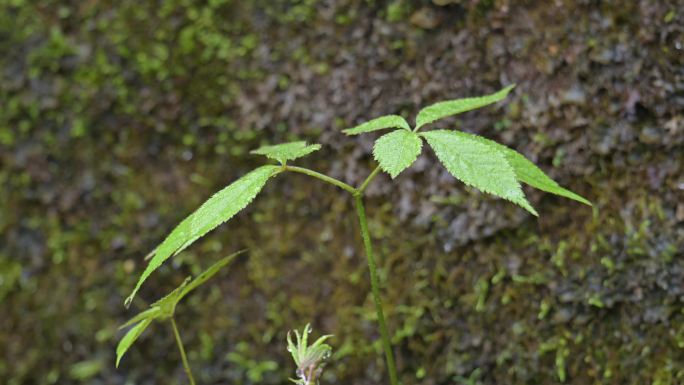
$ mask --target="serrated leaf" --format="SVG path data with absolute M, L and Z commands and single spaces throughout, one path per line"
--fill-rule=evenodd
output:
M 393 178 L 397 176 L 408 167 L 415 162 L 422 149 L 422 141 L 416 133 L 406 130 L 397 130 L 386 134 L 377 139 L 374 145 L 373 152 L 374 158 L 378 161 L 381 168 Z
M 347 135 L 353 135 L 391 128 L 401 128 L 410 131 L 410 126 L 403 117 L 396 115 L 389 115 L 376 118 L 352 128 L 341 131 Z
M 513 169 L 502 152 L 464 133 L 444 130 L 435 130 L 420 134 L 428 141 L 440 161 L 452 175 L 467 185 L 475 187 L 484 192 L 501 197 L 519 205 L 534 215 L 539 216 L 526 199 Z
M 498 149 L 502 152 L 513 169 L 518 180 L 540 190 L 550 193 L 568 198 L 592 206 L 591 202 L 579 195 L 569 190 L 565 189 L 547 175 L 537 166 L 523 155 L 508 147 L 496 142 L 477 135 L 470 134 L 466 134 Z
M 509 162 L 514 169 L 519 180 L 531 186 L 544 191 L 578 201 L 592 207 L 592 203 L 583 197 L 569 190 L 565 189 L 547 175 L 533 163 L 526 158 L 521 154 L 507 147 L 506 156 Z
M 130 329 L 120 342 L 117 348 L 117 367 L 120 360 L 123 355 L 148 325 L 153 321 L 172 317 L 176 306 L 183 297 L 215 275 L 219 271 L 229 263 L 238 255 L 244 252 L 243 250 L 223 258 L 211 266 L 193 280 L 187 279 L 170 293 L 152 304 L 150 308 L 138 314 L 119 327 L 119 329 L 138 324 Z
M 221 224 L 227 221 L 249 204 L 261 190 L 267 181 L 281 170 L 280 166 L 267 165 L 255 169 L 215 194 L 193 213 L 181 222 L 156 249 L 154 255 L 139 279 L 134 290 L 124 303 L 128 306 L 143 283 L 164 261 L 186 248 L 195 241 Z
M 147 327 L 151 324 L 152 320 L 150 319 L 145 319 L 130 329 L 124 336 L 120 341 L 117 347 L 116 352 L 117 356 L 116 363 L 116 367 L 118 367 L 121 359 L 127 351 L 138 338 Z
M 305 156 L 320 149 L 322 147 L 318 144 L 312 144 L 308 145 L 305 141 L 284 143 L 275 145 L 263 146 L 250 152 L 253 154 L 263 155 L 271 159 L 277 160 L 279 162 L 284 164 L 289 160 L 294 160 Z
M 425 125 L 446 117 L 458 114 L 483 107 L 494 103 L 504 99 L 515 86 L 515 83 L 493 94 L 479 97 L 466 98 L 440 102 L 426 107 L 419 111 L 416 120 L 416 129 Z

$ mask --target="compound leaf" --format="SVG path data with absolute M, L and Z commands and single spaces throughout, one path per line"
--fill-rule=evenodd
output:
M 515 83 L 493 94 L 479 97 L 466 98 L 440 102 L 426 107 L 419 111 L 416 120 L 416 129 L 425 125 L 446 117 L 458 114 L 483 107 L 494 103 L 504 99 L 515 86 Z
M 347 135 L 354 135 L 390 128 L 401 128 L 410 131 L 410 126 L 403 117 L 396 115 L 389 115 L 376 118 L 352 128 L 341 131 Z
M 550 193 L 568 198 L 585 204 L 591 206 L 591 202 L 579 195 L 569 190 L 565 189 L 547 175 L 537 166 L 523 155 L 512 149 L 496 142 L 476 135 L 463 133 L 468 135 L 497 149 L 502 152 L 513 169 L 518 180 L 540 190 Z
M 373 156 L 378 161 L 381 168 L 393 178 L 399 175 L 405 169 L 414 163 L 421 151 L 422 147 L 422 141 L 416 133 L 406 130 L 396 130 L 382 136 L 376 140 L 373 150 Z
M 284 143 L 275 145 L 263 146 L 250 152 L 253 154 L 263 155 L 271 159 L 273 159 L 283 164 L 290 160 L 294 160 L 305 156 L 320 149 L 321 148 L 320 144 L 312 144 L 308 145 L 305 141 Z
M 183 250 L 195 241 L 224 222 L 230 219 L 249 204 L 261 190 L 267 181 L 281 170 L 280 166 L 268 165 L 255 169 L 215 194 L 193 213 L 181 222 L 156 249 L 154 255 L 139 279 L 132 293 L 126 300 L 125 304 L 128 306 L 143 283 L 164 261 Z
M 116 367 L 118 367 L 121 359 L 134 342 L 135 342 L 142 333 L 151 323 L 153 319 L 145 319 L 130 329 L 124 336 L 120 341 L 117 347 L 116 352 L 117 356 L 116 363 Z
M 526 199 L 513 169 L 508 162 L 504 154 L 496 148 L 486 144 L 468 134 L 453 131 L 441 130 L 435 130 L 421 134 L 432 148 L 440 161 L 452 175 L 467 185 L 475 187 L 484 192 L 501 197 L 519 205 L 534 215 L 539 216 Z

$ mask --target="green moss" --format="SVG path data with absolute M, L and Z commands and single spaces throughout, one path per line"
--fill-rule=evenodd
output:
M 502 79 L 529 78 L 516 102 L 488 115 L 469 115 L 457 123 L 465 129 L 496 136 L 538 160 L 550 172 L 597 202 L 594 212 L 558 200 L 529 194 L 542 216 L 537 222 L 445 180 L 426 188 L 422 181 L 439 175 L 431 157 L 391 188 L 382 181 L 372 191 L 371 231 L 377 234 L 387 312 L 404 383 L 556 384 L 682 384 L 683 313 L 679 307 L 682 239 L 678 212 L 682 157 L 676 129 L 681 113 L 668 93 L 677 83 L 678 50 L 628 36 L 661 36 L 669 45 L 678 13 L 664 6 L 651 15 L 637 12 L 630 0 L 596 11 L 572 2 L 533 2 L 503 10 L 498 1 L 474 18 L 477 2 L 436 8 L 446 21 L 428 33 L 413 32 L 406 21 L 412 5 L 405 1 L 336 2 L 327 14 L 316 1 L 204 1 L 176 0 L 150 3 L 128 0 L 108 3 L 12 0 L 0 3 L 0 186 L 0 300 L 4 312 L 0 325 L 0 377 L 8 384 L 77 382 L 76 377 L 93 382 L 175 382 L 179 368 L 175 357 L 158 356 L 174 342 L 166 337 L 144 338 L 119 373 L 111 365 L 118 324 L 130 316 L 120 305 L 145 263 L 141 260 L 170 228 L 216 190 L 254 166 L 256 159 L 245 155 L 261 141 L 275 142 L 293 135 L 309 139 L 321 132 L 323 144 L 345 161 L 336 164 L 323 157 L 312 158 L 311 167 L 331 171 L 350 182 L 362 177 L 369 158 L 336 132 L 375 113 L 409 113 L 424 100 L 470 93 L 464 88 L 494 88 Z M 167 267 L 141 296 L 151 300 L 224 251 L 249 246 L 251 254 L 229 277 L 187 303 L 188 317 L 181 316 L 193 365 L 202 369 L 200 383 L 279 383 L 291 373 L 283 347 L 284 331 L 307 320 L 336 336 L 328 383 L 382 383 L 383 373 L 363 259 L 355 250 L 360 241 L 346 199 L 334 199 L 334 191 L 297 177 L 276 180 L 248 212 Z M 556 104 L 556 97 L 572 82 L 586 86 L 587 101 L 575 105 Z M 634 130 L 642 125 L 667 128 L 653 144 L 642 143 Z M 607 97 L 607 90 L 626 95 L 633 89 L 641 93 L 634 117 L 628 114 L 623 98 Z M 505 37 L 505 53 L 498 56 L 479 43 L 491 36 Z M 545 34 L 530 34 L 528 20 L 543 28 Z M 536 62 L 542 63 L 546 76 L 537 76 Z M 550 55 L 550 44 L 560 47 L 557 56 Z M 635 75 L 653 69 L 646 81 Z

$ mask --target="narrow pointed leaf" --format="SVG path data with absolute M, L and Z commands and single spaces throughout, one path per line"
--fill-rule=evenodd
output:
M 467 185 L 475 187 L 484 192 L 501 197 L 519 205 L 534 215 L 538 215 L 525 197 L 514 171 L 501 151 L 463 133 L 444 130 L 435 130 L 421 134 L 428 142 L 435 152 L 438 158 L 452 175 Z
M 377 139 L 374 145 L 373 152 L 374 158 L 378 161 L 381 168 L 393 178 L 397 176 L 404 170 L 414 163 L 421 151 L 422 147 L 422 141 L 416 133 L 406 130 L 397 130 L 386 134 Z
M 315 348 L 322 344 L 328 339 L 334 336 L 332 335 L 326 335 L 322 336 L 314 342 L 315 343 L 311 345 L 311 348 Z
M 294 344 L 291 338 L 291 333 L 292 332 L 288 331 L 287 336 L 288 350 L 291 354 L 296 365 L 299 366 L 300 362 L 299 361 L 298 347 Z
M 403 117 L 396 115 L 387 115 L 369 121 L 352 128 L 341 131 L 347 135 L 357 135 L 363 133 L 371 132 L 384 129 L 393 128 L 399 128 L 411 131 L 410 130 L 410 126 Z
M 318 144 L 312 144 L 308 145 L 305 141 L 284 143 L 275 145 L 263 146 L 250 152 L 253 154 L 263 155 L 271 159 L 276 160 L 281 163 L 285 163 L 289 160 L 294 160 L 305 156 L 320 149 L 322 147 Z
M 440 102 L 426 107 L 419 111 L 416 120 L 416 129 L 425 125 L 446 117 L 458 114 L 483 107 L 494 103 L 504 99 L 515 86 L 515 83 L 493 94 L 479 97 L 466 98 Z
M 234 258 L 246 250 L 242 250 L 223 258 L 211 266 L 195 278 L 189 283 L 183 287 L 180 294 L 179 293 L 178 301 L 184 297 L 193 290 L 201 285 L 211 278 L 217 273 L 224 267 L 234 260 Z
M 116 367 L 118 367 L 121 360 L 124 355 L 127 351 L 138 338 L 142 333 L 151 323 L 153 319 L 145 319 L 130 329 L 124 336 L 120 341 L 117 347 L 116 352 L 117 356 L 116 363 Z
M 526 158 L 521 154 L 511 149 L 507 149 L 505 152 L 507 159 L 514 169 L 519 180 L 531 186 L 543 191 L 578 201 L 587 205 L 592 206 L 591 202 L 583 197 L 561 186 L 547 175 L 533 163 Z
M 140 277 L 133 292 L 126 300 L 126 306 L 128 306 L 143 283 L 165 260 L 183 250 L 195 241 L 224 222 L 230 219 L 249 204 L 261 190 L 267 181 L 282 169 L 278 166 L 269 165 L 257 168 L 215 194 L 193 213 L 180 223 L 155 250 L 155 254 Z
M 579 195 L 569 190 L 565 189 L 547 175 L 537 166 L 523 155 L 512 149 L 496 142 L 473 134 L 465 134 L 496 148 L 504 154 L 508 162 L 512 167 L 518 180 L 540 190 L 557 195 L 572 199 L 590 206 L 592 206 L 591 202 Z
M 307 324 L 301 336 L 297 330 L 295 330 L 295 332 L 297 339 L 298 352 L 301 362 L 301 360 L 304 355 L 306 349 L 306 345 L 303 341 L 304 336 L 307 334 L 307 329 L 309 325 Z
M 308 337 L 312 330 L 310 324 L 307 324 L 303 331 L 302 336 L 301 346 L 303 346 L 304 350 L 305 351 L 308 345 Z
M 156 318 L 160 315 L 161 311 L 159 307 L 153 306 L 144 311 L 140 312 L 135 316 L 119 327 L 119 329 L 125 328 L 142 321 L 143 320 L 148 319 L 152 320 Z

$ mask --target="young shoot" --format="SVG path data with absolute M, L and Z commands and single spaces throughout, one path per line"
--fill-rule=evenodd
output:
M 364 206 L 364 192 L 380 172 L 385 171 L 393 180 L 414 163 L 425 147 L 430 147 L 438 160 L 451 175 L 468 186 L 510 201 L 537 217 L 537 212 L 527 199 L 521 185 L 526 184 L 534 188 L 590 205 L 587 199 L 559 185 L 527 158 L 514 150 L 486 138 L 469 133 L 443 128 L 428 129 L 441 119 L 493 104 L 504 99 L 515 86 L 511 85 L 489 95 L 445 101 L 428 106 L 418 111 L 413 128 L 404 117 L 397 115 L 379 117 L 343 131 L 347 136 L 366 134 L 381 130 L 390 130 L 375 141 L 372 154 L 378 165 L 357 187 L 308 168 L 293 166 L 288 163 L 320 150 L 320 145 L 301 141 L 265 146 L 251 152 L 278 162 L 261 166 L 246 174 L 215 194 L 173 229 L 157 248 L 130 295 L 125 302 L 127 307 L 148 277 L 165 262 L 223 223 L 229 220 L 251 203 L 268 181 L 280 174 L 291 172 L 304 174 L 339 188 L 352 195 L 369 271 L 370 283 L 390 384 L 399 385 L 399 377 L 395 365 L 389 332 L 385 320 L 380 292 L 380 283 Z M 302 336 L 297 334 L 297 341 L 296 350 L 291 350 L 302 375 L 299 380 L 303 384 L 313 383 L 318 378 L 322 360 L 329 347 L 319 340 L 316 349 L 306 348 L 307 327 Z M 133 341 L 147 325 L 141 322 L 131 333 Z
M 330 356 L 332 349 L 330 345 L 323 343 L 333 335 L 325 335 L 319 338 L 310 346 L 308 346 L 308 337 L 312 330 L 310 324 L 307 324 L 301 334 L 296 329 L 294 332 L 296 341 L 293 343 L 290 331 L 287 335 L 287 350 L 290 352 L 297 367 L 296 371 L 297 379 L 290 380 L 299 385 L 313 385 L 317 384 L 321 376 L 326 359 Z

